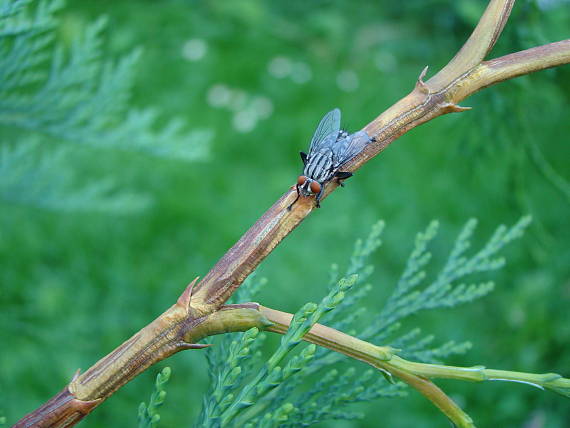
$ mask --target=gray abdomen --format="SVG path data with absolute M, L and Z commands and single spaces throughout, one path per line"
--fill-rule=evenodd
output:
M 307 163 L 304 169 L 304 175 L 321 183 L 328 181 L 334 176 L 333 164 L 334 165 L 333 153 L 329 148 L 325 148 L 310 157 L 307 161 Z

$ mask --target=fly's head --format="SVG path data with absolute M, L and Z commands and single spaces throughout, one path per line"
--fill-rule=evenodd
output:
M 322 186 L 319 182 L 308 177 L 303 175 L 298 177 L 297 183 L 300 194 L 305 197 L 321 193 Z
M 345 130 L 342 129 L 338 131 L 337 141 L 347 138 L 350 134 Z

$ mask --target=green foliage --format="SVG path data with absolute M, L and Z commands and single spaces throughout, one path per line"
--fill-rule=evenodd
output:
M 199 426 L 225 426 L 229 424 L 254 423 L 264 426 L 274 426 L 283 422 L 295 410 L 290 403 L 281 404 L 272 411 L 265 411 L 266 403 L 252 408 L 261 398 L 265 398 L 273 391 L 282 386 L 294 375 L 302 371 L 313 358 L 316 350 L 314 345 L 308 346 L 297 355 L 291 357 L 283 367 L 281 363 L 299 344 L 304 336 L 323 314 L 332 310 L 343 300 L 346 291 L 350 289 L 356 280 L 356 275 L 341 279 L 318 305 L 309 302 L 295 314 L 287 332 L 282 338 L 279 347 L 260 369 L 255 370 L 255 376 L 244 383 L 246 376 L 241 376 L 242 384 L 238 385 L 236 381 L 239 376 L 247 374 L 239 367 L 240 360 L 247 357 L 250 352 L 249 346 L 258 334 L 257 328 L 250 330 L 242 335 L 241 344 L 232 343 L 229 354 L 226 358 L 226 367 L 215 378 L 219 379 L 205 404 Z M 229 389 L 240 390 L 235 396 L 231 393 L 225 396 Z M 263 412 L 258 421 L 250 415 Z M 245 420 L 238 422 L 241 415 L 246 414 Z M 253 368 L 250 364 L 247 368 L 250 374 Z M 213 372 L 216 366 L 211 366 Z
M 149 197 L 127 192 L 121 193 L 113 190 L 119 186 L 112 178 L 99 179 L 95 183 L 74 189 L 73 151 L 55 144 L 54 140 L 93 147 L 143 152 L 155 156 L 190 161 L 204 158 L 211 132 L 205 130 L 189 132 L 181 119 L 171 119 L 158 126 L 158 114 L 156 109 L 137 110 L 130 106 L 132 87 L 141 51 L 135 50 L 116 61 L 108 60 L 103 51 L 102 35 L 106 28 L 106 18 L 97 19 L 69 41 L 59 39 L 57 32 L 62 24 L 55 14 L 63 8 L 63 1 L 57 0 L 25 1 L 3 0 L 0 4 L 0 127 L 3 131 L 0 147 L 2 154 L 0 164 L 3 180 L 0 189 L 0 199 L 6 202 L 35 205 L 44 208 L 68 210 L 88 210 L 122 212 L 126 213 L 139 211 L 149 206 Z
M 213 386 L 206 396 L 198 426 L 261 426 L 265 427 L 288 426 L 308 426 L 325 420 L 338 419 L 351 420 L 362 416 L 343 408 L 352 403 L 405 395 L 403 384 L 395 382 L 388 376 L 389 384 L 382 383 L 377 372 L 369 370 L 357 376 L 354 367 L 347 368 L 341 376 L 338 368 L 330 368 L 346 357 L 323 348 L 317 350 L 312 344 L 295 356 L 292 352 L 313 324 L 320 319 L 338 329 L 350 329 L 363 312 L 358 306 L 372 287 L 364 283 L 374 269 L 367 261 L 380 245 L 384 222 L 377 222 L 365 240 L 357 240 L 345 274 L 339 281 L 338 265 L 332 266 L 329 295 L 318 305 L 308 304 L 296 313 L 286 334 L 282 337 L 280 346 L 261 368 L 256 368 L 252 361 L 259 359 L 258 329 L 254 328 L 241 335 L 240 339 L 207 352 Z M 420 337 L 421 331 L 418 327 L 404 334 L 397 335 L 401 320 L 421 311 L 451 307 L 470 302 L 487 294 L 493 289 L 492 283 L 482 282 L 466 285 L 457 281 L 474 274 L 496 270 L 506 263 L 498 254 L 508 243 L 521 236 L 530 222 L 530 217 L 525 217 L 509 229 L 501 225 L 484 246 L 472 256 L 466 256 L 476 224 L 475 220 L 468 221 L 452 246 L 448 259 L 434 280 L 426 286 L 426 268 L 432 257 L 428 249 L 437 233 L 438 223 L 433 221 L 424 232 L 418 233 L 413 250 L 392 295 L 388 298 L 383 310 L 373 319 L 359 336 L 379 344 L 392 337 L 392 346 L 403 349 L 399 354 L 418 361 L 434 362 L 453 354 L 463 353 L 471 346 L 467 343 L 458 344 L 451 342 L 434 346 L 432 336 Z M 301 394 L 296 393 L 303 377 L 313 375 L 320 371 L 320 378 L 309 390 Z M 260 289 L 260 282 L 250 280 L 242 286 L 241 293 L 248 294 L 248 289 Z M 282 368 L 281 363 L 288 355 L 290 361 Z M 356 285 L 361 289 L 344 295 Z
M 140 193 L 123 191 L 117 194 L 113 192 L 115 184 L 111 179 L 100 180 L 77 189 L 72 184 L 76 179 L 76 171 L 67 167 L 66 163 L 69 152 L 68 148 L 61 146 L 43 153 L 38 153 L 39 142 L 35 139 L 20 141 L 16 144 L 0 146 L 0 175 L 2 179 L 0 183 L 0 200 L 15 204 L 34 205 L 42 208 L 63 211 L 86 211 L 95 212 L 100 211 L 127 214 L 145 209 L 151 202 L 149 197 Z M 59 172 L 54 175 L 54 170 Z
M 166 384 L 169 380 L 171 375 L 171 371 L 170 367 L 165 367 L 157 376 L 155 381 L 154 390 L 150 398 L 148 406 L 145 402 L 141 403 L 138 410 L 138 428 L 152 428 L 157 427 L 160 420 L 160 416 L 158 412 L 158 408 L 163 405 L 166 397 L 166 392 L 164 388 Z
M 189 160 L 194 160 L 205 155 L 206 142 L 210 138 L 208 132 L 190 133 L 184 131 L 183 121 L 172 119 L 156 131 L 157 111 L 150 109 L 138 111 L 130 108 L 128 104 L 137 61 L 142 51 L 135 50 L 115 63 L 104 58 L 102 51 L 102 34 L 106 27 L 106 19 L 102 18 L 94 22 L 73 40 L 67 50 L 61 42 L 56 41 L 57 18 L 53 15 L 63 6 L 63 1 L 41 0 L 33 12 L 27 2 L 3 1 L 8 12 L 2 15 L 4 21 L 0 33 L 0 92 L 2 99 L 0 106 L 0 125 L 36 131 L 75 143 L 84 143 L 99 147 L 111 147 L 126 150 L 140 150 L 154 155 Z
M 200 425 L 206 424 L 211 421 L 220 416 L 230 405 L 236 393 L 236 389 L 243 380 L 245 376 L 250 375 L 253 365 L 247 360 L 251 355 L 252 350 L 250 347 L 259 334 L 258 328 L 253 328 L 244 333 L 238 341 L 233 340 L 228 348 L 220 344 L 217 352 L 207 352 L 209 366 L 217 369 L 209 371 L 212 376 L 212 388 L 204 399 L 204 405 L 200 421 Z M 255 342 L 255 349 L 259 348 L 261 344 L 261 339 Z
M 378 316 L 362 334 L 362 338 L 384 340 L 400 328 L 399 321 L 421 311 L 455 306 L 475 300 L 488 294 L 494 287 L 494 283 L 489 281 L 470 283 L 456 283 L 473 274 L 494 271 L 504 266 L 505 260 L 497 254 L 511 241 L 520 237 L 530 222 L 530 217 L 524 217 L 509 229 L 503 225 L 499 226 L 484 247 L 471 256 L 464 255 L 471 245 L 470 241 L 478 221 L 473 219 L 469 220 L 457 238 L 446 262 L 434 280 L 425 286 L 427 274 L 424 268 L 431 259 L 431 254 L 427 247 L 437 234 L 438 222 L 432 222 L 424 232 L 417 235 L 414 249 L 411 254 L 404 271 L 393 293 Z M 404 349 L 403 355 L 408 358 L 426 362 L 436 362 L 450 354 L 463 352 L 471 346 L 467 343 L 457 344 L 449 342 L 437 347 L 429 348 L 433 340 L 432 335 L 419 340 L 420 329 L 415 329 L 393 341 L 392 346 Z
M 433 257 L 427 249 L 437 234 L 438 222 L 432 222 L 424 232 L 418 233 L 413 250 L 402 274 L 392 294 L 387 300 L 382 310 L 366 322 L 367 327 L 360 330 L 354 325 L 355 321 L 365 316 L 366 309 L 362 304 L 364 299 L 372 289 L 372 285 L 361 282 L 372 274 L 373 266 L 367 264 L 370 256 L 381 244 L 380 236 L 384 226 L 383 221 L 374 225 L 370 234 L 365 241 L 357 241 L 346 273 L 359 272 L 360 287 L 346 299 L 325 323 L 342 331 L 346 331 L 368 341 L 380 344 L 388 344 L 403 351 L 398 354 L 409 359 L 422 362 L 436 363 L 449 356 L 466 352 L 472 345 L 468 342 L 457 343 L 453 341 L 436 344 L 433 335 L 421 336 L 422 328 L 416 327 L 405 333 L 400 333 L 401 323 L 404 319 L 423 311 L 455 306 L 472 301 L 489 293 L 493 288 L 493 282 L 485 281 L 467 285 L 456 282 L 475 273 L 489 272 L 501 268 L 504 264 L 504 259 L 497 256 L 498 252 L 507 244 L 521 235 L 530 222 L 530 217 L 525 217 L 509 229 L 504 226 L 500 226 L 482 249 L 469 258 L 464 253 L 470 248 L 470 241 L 476 225 L 475 219 L 468 221 L 454 243 L 449 256 L 444 266 L 433 281 L 425 286 L 422 290 L 418 290 L 427 280 L 426 267 Z M 345 356 L 323 349 L 317 352 L 316 365 L 330 365 L 342 361 Z M 332 277 L 336 278 L 339 269 L 333 265 Z
M 379 398 L 389 398 L 402 397 L 406 395 L 403 389 L 403 384 L 399 383 L 387 386 L 379 379 L 377 371 L 367 370 L 358 375 L 355 368 L 349 367 L 341 375 L 337 369 L 333 369 L 325 373 L 323 377 L 297 399 L 297 411 L 292 415 L 284 426 L 292 427 L 312 425 L 325 420 L 344 419 L 342 420 L 360 419 L 364 416 L 360 413 L 351 412 L 344 409 L 347 405 L 359 402 L 373 401 Z

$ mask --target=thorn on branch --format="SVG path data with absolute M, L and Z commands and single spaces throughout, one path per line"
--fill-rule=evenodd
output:
M 196 277 L 186 288 L 177 301 L 177 305 L 181 306 L 188 314 L 190 312 L 190 308 L 192 293 L 194 286 L 199 278 L 200 277 Z
M 427 96 L 430 92 L 430 90 L 426 83 L 424 82 L 424 78 L 427 73 L 428 69 L 429 66 L 426 66 L 421 72 L 418 78 L 415 86 L 420 92 L 426 94 Z
M 74 382 L 79 376 L 81 372 L 81 370 L 79 367 L 75 372 L 72 378 L 71 382 Z
M 177 347 L 181 349 L 179 350 L 198 349 L 202 349 L 207 348 L 213 345 L 214 344 L 195 344 L 183 342 L 178 342 Z
M 443 108 L 446 113 L 457 113 L 465 111 L 470 110 L 473 108 L 471 107 L 466 107 L 453 103 L 447 103 L 443 105 Z

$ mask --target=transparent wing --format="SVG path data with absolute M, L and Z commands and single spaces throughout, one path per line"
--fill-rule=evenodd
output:
M 320 149 L 326 145 L 334 143 L 340 128 L 341 113 L 339 109 L 336 108 L 325 115 L 321 120 L 312 138 L 309 150 L 309 157 Z M 335 134 L 333 138 L 326 138 L 333 134 Z
M 359 154 L 372 140 L 365 131 L 360 131 L 341 140 L 337 141 L 335 149 L 335 168 L 338 168 Z

